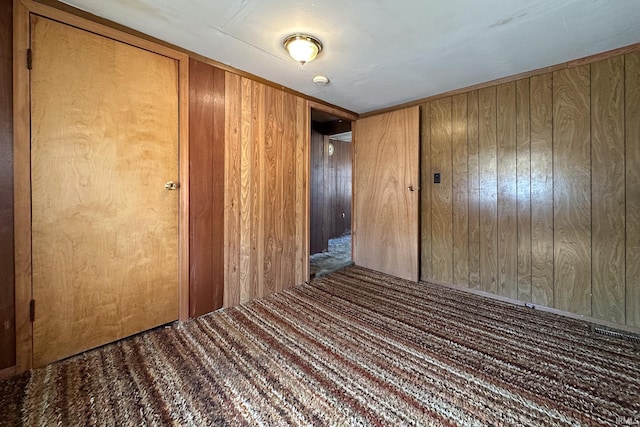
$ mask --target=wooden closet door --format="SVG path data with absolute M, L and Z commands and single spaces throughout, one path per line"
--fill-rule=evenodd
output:
M 35 301 L 35 320 L 33 324 L 33 366 L 39 366 L 177 319 L 178 311 L 178 192 L 165 190 L 165 181 L 178 181 L 178 78 L 175 60 L 45 18 L 31 16 L 31 42 L 34 66 L 31 71 L 32 245 L 33 297 Z
M 354 261 L 357 265 L 414 281 L 418 280 L 419 140 L 419 106 L 357 120 L 355 133 L 354 190 Z

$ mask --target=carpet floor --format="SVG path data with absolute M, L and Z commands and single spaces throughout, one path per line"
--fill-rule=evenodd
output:
M 409 282 L 357 267 L 348 267 L 304 285 L 171 327 L 159 328 L 1 382 L 0 422 L 7 425 L 213 425 L 280 426 L 285 425 L 344 426 L 432 425 L 453 426 L 640 425 L 640 344 L 591 333 L 590 324 L 429 284 Z

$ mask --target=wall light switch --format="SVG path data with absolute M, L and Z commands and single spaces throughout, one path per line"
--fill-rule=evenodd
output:
M 434 183 L 437 184 L 441 183 L 441 177 L 440 173 L 434 173 Z

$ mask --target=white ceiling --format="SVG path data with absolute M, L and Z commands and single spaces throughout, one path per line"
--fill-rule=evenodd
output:
M 640 0 L 272 0 L 63 0 L 69 4 L 210 58 L 352 111 L 362 113 L 547 66 L 640 42 Z M 285 36 L 296 32 L 307 32 L 319 38 L 324 44 L 324 50 L 315 61 L 303 66 L 289 58 L 281 44 Z M 324 74 L 332 81 L 327 87 L 317 87 L 311 81 L 315 74 Z

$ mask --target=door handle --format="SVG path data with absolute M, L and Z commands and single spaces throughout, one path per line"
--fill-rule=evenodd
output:
M 172 181 L 169 181 L 165 183 L 165 189 L 170 190 L 168 191 L 176 190 L 178 187 L 179 189 L 179 184 Z
M 408 190 L 412 192 L 416 190 L 416 188 L 413 187 L 415 186 L 410 185 L 409 187 L 408 185 Z M 419 191 L 420 189 L 420 187 L 418 187 L 417 190 Z

